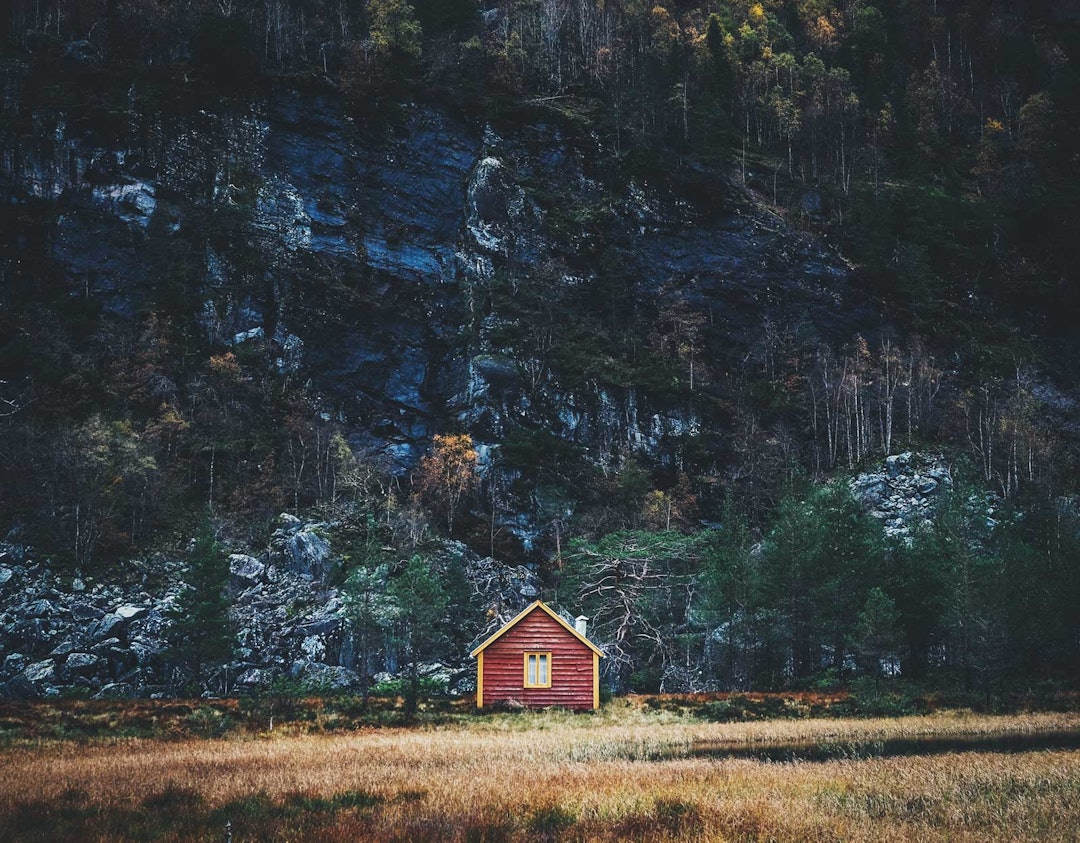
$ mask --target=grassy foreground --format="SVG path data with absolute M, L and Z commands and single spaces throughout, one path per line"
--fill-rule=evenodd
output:
M 1080 834 L 1080 751 L 977 753 L 785 763 L 693 757 L 694 747 L 711 742 L 861 741 L 904 736 L 978 734 L 1080 729 L 1077 713 L 986 716 L 955 712 L 882 720 L 827 719 L 726 724 L 709 723 L 617 701 L 595 716 L 552 713 L 489 716 L 437 727 L 376 729 L 324 735 L 239 735 L 224 739 L 122 739 L 82 742 L 46 740 L 17 743 L 0 750 L 0 840 L 225 840 L 229 822 L 233 840 L 405 841 L 606 840 L 675 841 L 766 840 L 1075 840 Z

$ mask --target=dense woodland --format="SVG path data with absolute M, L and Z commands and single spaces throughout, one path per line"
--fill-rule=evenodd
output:
M 418 98 L 448 104 L 467 119 L 548 120 L 593 140 L 611 184 L 647 177 L 736 195 L 839 249 L 879 319 L 873 330 L 829 345 L 801 324 L 761 324 L 748 348 L 734 348 L 692 284 L 674 283 L 649 302 L 635 296 L 603 242 L 608 208 L 548 196 L 563 229 L 594 232 L 579 266 L 510 266 L 487 287 L 470 290 L 463 342 L 476 341 L 483 317 L 499 318 L 491 341 L 518 359 L 523 377 L 640 388 L 694 408 L 711 426 L 658 452 L 591 459 L 544 429 L 511 429 L 483 472 L 468 434 L 440 436 L 410 473 L 395 472 L 383 453 L 350 445 L 350 426 L 322 408 L 310 380 L 269 365 L 270 347 L 221 348 L 206 339 L 193 302 L 206 241 L 162 244 L 156 297 L 133 318 L 117 318 L 67 290 L 42 244 L 45 209 L 30 202 L 0 208 L 0 522 L 68 568 L 122 574 L 122 559 L 169 545 L 209 511 L 239 540 L 258 537 L 278 511 L 317 508 L 343 518 L 347 557 L 339 577 L 366 600 L 404 605 L 448 572 L 420 570 L 433 542 L 450 536 L 503 560 L 525 556 L 540 567 L 554 599 L 585 609 L 611 653 L 609 680 L 619 689 L 821 686 L 885 674 L 991 692 L 1041 683 L 1080 684 L 1080 530 L 1076 417 L 1080 136 L 1080 15 L 1070 4 L 893 0 L 727 0 L 653 3 L 605 0 L 257 0 L 12 0 L 2 34 L 5 61 L 29 69 L 30 90 L 60 108 L 98 97 L 109 109 L 136 83 L 165 97 L 179 81 L 233 102 L 280 84 L 332 90 L 370 110 Z M 933 522 L 891 542 L 850 497 L 845 477 L 903 449 L 948 453 L 956 477 Z M 230 237 L 246 225 L 242 212 L 207 208 L 203 238 Z M 527 555 L 504 524 L 524 510 L 539 524 L 539 541 Z M 448 647 L 434 617 L 416 617 L 407 647 Z M 391 627 L 357 611 L 373 652 Z M 589 284 L 565 283 L 585 266 Z

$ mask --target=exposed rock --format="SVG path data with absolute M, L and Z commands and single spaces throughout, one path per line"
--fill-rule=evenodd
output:
M 72 582 L 37 564 L 17 569 L 0 604 L 0 646 L 9 654 L 0 661 L 0 698 L 56 696 L 65 688 L 88 688 L 96 697 L 174 694 L 172 668 L 166 657 L 171 609 L 183 588 L 184 564 L 164 560 L 159 570 L 170 571 L 173 578 L 153 594 L 138 586 L 86 581 L 82 592 L 74 592 Z M 325 581 L 333 556 L 323 532 L 335 527 L 283 518 L 269 550 L 261 555 L 234 554 L 229 558 L 233 579 L 246 587 L 230 590 L 230 619 L 235 629 L 238 660 L 207 680 L 206 690 L 221 694 L 234 687 L 263 686 L 277 676 L 288 675 L 313 686 L 347 689 L 357 686 L 356 657 L 345 597 Z M 432 566 L 442 571 L 461 570 L 495 624 L 515 614 L 539 593 L 539 582 L 531 570 L 478 557 L 463 544 L 448 542 L 432 556 Z M 429 663 L 420 668 L 427 675 L 456 689 L 474 668 L 463 652 L 461 663 Z M 376 653 L 374 667 L 391 676 L 401 669 L 396 652 Z
M 457 675 L 458 671 L 447 665 L 437 662 L 417 664 L 417 673 L 420 677 L 429 681 L 448 688 L 451 682 Z
M 50 616 L 57 612 L 57 607 L 48 600 L 42 599 L 28 604 L 22 607 L 18 613 L 27 618 L 42 618 Z
M 13 699 L 18 700 L 27 699 L 31 699 L 42 695 L 38 688 L 22 673 L 19 673 L 6 682 L 0 683 L 0 700 L 8 700 Z
M 298 660 L 292 664 L 289 670 L 289 674 L 292 678 L 302 680 L 311 685 L 325 687 L 335 691 L 355 689 L 360 685 L 360 677 L 356 672 L 339 666 L 333 666 L 315 662 Z
M 111 699 L 122 699 L 132 697 L 135 690 L 130 687 L 121 683 L 111 682 L 102 687 L 92 698 L 96 700 Z
M 934 493 L 937 489 L 938 485 L 938 481 L 931 477 L 917 478 L 916 479 L 916 490 L 922 495 L 928 495 Z
M 338 631 L 341 625 L 341 619 L 336 617 L 319 618 L 311 622 L 296 627 L 295 633 L 305 637 L 324 635 Z
M 322 662 L 326 656 L 326 646 L 324 641 L 318 636 L 311 636 L 303 639 L 300 648 L 301 652 L 311 661 Z
M 109 639 L 122 629 L 126 623 L 126 619 L 119 614 L 115 613 L 109 613 L 90 625 L 87 629 L 87 634 L 91 641 L 103 641 Z
M 112 673 L 118 680 L 126 678 L 126 674 L 138 667 L 138 657 L 132 650 L 125 646 L 114 645 L 104 652 Z
M 69 639 L 63 641 L 48 654 L 55 658 L 60 658 L 66 656 L 75 651 L 77 647 L 75 643 Z
M 55 670 L 53 660 L 44 660 L 32 664 L 23 670 L 22 674 L 27 680 L 35 685 L 55 680 Z
M 912 452 L 906 452 L 898 455 L 893 455 L 886 458 L 886 470 L 890 478 L 894 479 L 907 471 L 912 458 Z
M 104 617 L 105 612 L 99 608 L 89 603 L 78 602 L 72 604 L 70 608 L 72 619 L 81 623 L 88 621 L 98 620 Z
M 853 495 L 871 516 L 882 521 L 885 535 L 909 541 L 912 528 L 926 521 L 937 505 L 941 489 L 951 487 L 952 479 L 947 465 L 940 455 L 915 454 L 907 452 L 886 458 L 882 471 L 861 474 L 851 480 L 849 484 Z
M 130 642 L 128 646 L 131 653 L 139 666 L 147 666 L 164 649 L 161 642 L 154 642 L 144 639 L 135 639 Z
M 261 340 L 265 337 L 265 332 L 262 326 L 258 326 L 248 330 L 236 333 L 232 340 L 232 345 L 239 345 L 252 340 Z
M 121 643 L 119 638 L 112 637 L 94 644 L 90 649 L 91 652 L 100 656 L 108 656 L 111 652 L 119 647 Z
M 7 584 L 14 576 L 14 569 L 0 565 L 0 586 Z
M 270 681 L 271 675 L 268 671 L 258 668 L 249 668 L 238 676 L 236 681 L 238 685 L 246 687 L 258 687 L 266 685 Z
M 294 515 L 287 513 L 281 513 L 278 518 L 279 526 L 275 535 L 290 535 L 298 530 L 302 527 L 302 521 Z
M 448 690 L 452 695 L 459 696 L 465 696 L 474 694 L 476 690 L 476 670 L 461 671 L 454 675 L 449 684 Z
M 306 529 L 293 534 L 284 545 L 288 571 L 320 581 L 330 572 L 330 545 L 326 540 L 313 531 Z
M 230 573 L 237 587 L 245 587 L 259 581 L 265 576 L 266 566 L 255 558 L 244 554 L 231 554 L 229 557 Z
M 115 614 L 123 621 L 131 621 L 145 616 L 149 610 L 145 607 L 128 605 L 122 605 L 115 610 Z
M 466 577 L 473 587 L 476 593 L 484 595 L 489 616 L 493 619 L 488 625 L 493 629 L 510 619 L 533 601 L 540 592 L 540 581 L 536 574 L 523 566 L 511 566 L 500 563 L 490 557 L 482 558 L 466 553 L 464 570 Z M 480 640 L 487 636 L 483 634 Z
M 89 40 L 76 40 L 67 43 L 65 46 L 65 58 L 75 62 L 87 64 L 99 61 L 100 57 L 97 50 Z
M 64 663 L 65 669 L 70 673 L 87 674 L 96 671 L 101 661 L 99 657 L 89 653 L 74 652 L 69 655 Z
M 863 506 L 870 507 L 876 506 L 882 502 L 888 494 L 889 486 L 885 476 L 880 474 L 864 474 L 855 479 L 851 484 L 853 495 Z
M 654 450 L 666 439 L 695 433 L 701 422 L 679 401 L 593 382 L 574 391 L 557 387 L 557 373 L 542 373 L 529 391 L 514 371 L 542 361 L 513 359 L 506 349 L 492 349 L 499 319 L 486 323 L 475 348 L 476 367 L 460 341 L 465 293 L 502 271 L 559 263 L 589 264 L 598 247 L 626 261 L 625 276 L 638 279 L 635 296 L 655 297 L 663 283 L 690 279 L 688 300 L 703 313 L 720 313 L 715 330 L 734 348 L 757 342 L 762 323 L 808 322 L 823 339 L 852 336 L 860 298 L 841 259 L 769 218 L 652 183 L 613 185 L 595 160 L 595 142 L 544 123 L 483 128 L 426 105 L 405 106 L 390 123 L 368 121 L 327 90 L 316 96 L 275 88 L 275 93 L 238 109 L 223 101 L 163 113 L 133 100 L 127 118 L 107 133 L 85 132 L 53 109 L 32 109 L 32 136 L 12 138 L 10 155 L 0 156 L 0 204 L 36 198 L 57 218 L 57 230 L 38 247 L 84 295 L 107 311 L 134 315 L 154 293 L 153 256 L 182 227 L 202 224 L 184 217 L 186 207 L 214 209 L 235 206 L 241 189 L 252 220 L 245 236 L 207 250 L 202 311 L 210 339 L 221 344 L 264 343 L 280 373 L 297 372 L 352 419 L 372 419 L 364 434 L 405 472 L 433 433 L 462 422 L 480 445 L 492 445 L 513 423 L 550 431 L 591 454 Z M 332 326 L 312 318 L 305 265 L 334 278 L 363 278 L 387 303 L 386 309 L 339 300 L 342 311 Z M 297 276 L 296 284 L 256 285 L 239 279 L 249 242 L 257 242 L 267 265 Z M 604 205 L 604 223 L 566 226 L 556 220 L 579 211 L 560 204 Z M 216 161 L 246 174 L 243 188 L 233 184 Z M 520 529 L 523 543 L 536 536 L 535 522 Z M 590 283 L 566 272 L 559 284 Z M 206 242 L 205 232 L 195 228 L 182 235 Z M 502 373 L 482 359 L 503 356 Z M 805 201 L 814 209 L 821 198 L 810 191 Z

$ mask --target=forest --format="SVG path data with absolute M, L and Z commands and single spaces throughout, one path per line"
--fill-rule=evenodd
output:
M 184 554 L 199 524 L 214 523 L 223 546 L 259 547 L 280 512 L 310 512 L 333 524 L 334 585 L 348 592 L 364 675 L 386 651 L 407 663 L 459 657 L 477 612 L 459 571 L 434 561 L 449 542 L 537 571 L 547 597 L 587 614 L 608 654 L 606 682 L 617 691 L 789 689 L 903 682 L 983 694 L 1080 687 L 1080 403 L 1076 245 L 1080 240 L 1080 12 L 1069 3 L 923 0 L 415 0 L 11 0 L 0 34 L 0 158 L 0 535 L 35 548 L 59 572 L 125 579 L 130 559 Z M 391 277 L 369 237 L 349 260 L 290 241 L 262 221 L 275 173 L 234 149 L 206 151 L 208 173 L 165 174 L 167 153 L 206 112 L 239 120 L 288 95 L 329 103 L 372 137 L 396 136 L 421 105 L 483 134 L 564 139 L 587 175 L 559 181 L 506 165 L 536 226 L 447 293 Z M 654 280 L 634 271 L 653 222 L 635 219 L 628 196 L 655 190 L 666 225 L 704 231 L 718 219 L 753 218 L 780 250 L 832 267 L 807 282 L 816 310 L 777 280 L 733 292 L 701 265 Z M 389 435 L 399 404 L 333 383 L 342 349 L 313 361 L 317 338 L 371 325 L 371 344 L 411 323 L 438 323 L 422 341 L 431 358 L 488 366 L 517 389 L 516 410 L 476 410 L 487 395 L 442 386 L 433 361 L 421 381 L 422 421 Z M 142 280 L 134 283 L 88 245 L 106 226 L 68 189 L 51 191 L 26 161 L 64 131 L 129 156 L 49 165 L 80 170 L 79 189 L 156 184 L 155 202 L 133 239 Z M 853 492 L 855 480 L 902 451 L 934 455 L 950 466 L 924 517 L 890 533 Z M 624 418 L 632 401 L 673 422 L 655 439 L 590 437 L 610 404 Z M 211 324 L 228 301 L 264 312 L 258 334 L 239 342 Z M 368 232 L 364 205 L 342 209 L 327 192 L 307 212 Z M 220 595 L 224 552 L 208 538 L 198 551 L 220 565 L 195 574 Z M 566 394 L 591 396 L 581 423 L 562 410 Z M 80 249 L 99 268 L 93 282 L 70 268 Z M 198 679 L 207 653 L 173 653 Z M 91 233 L 74 246 L 63 235 L 80 216 Z M 755 240 L 745 264 L 765 266 L 773 256 Z M 396 250 L 412 236 L 406 224 L 383 239 Z M 195 624 L 224 624 L 220 600 Z

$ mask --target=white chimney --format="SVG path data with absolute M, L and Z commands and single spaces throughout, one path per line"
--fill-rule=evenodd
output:
M 588 616 L 578 616 L 575 620 L 575 629 L 581 636 L 585 637 L 587 628 Z

